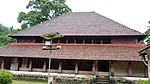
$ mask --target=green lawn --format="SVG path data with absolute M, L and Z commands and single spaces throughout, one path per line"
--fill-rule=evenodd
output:
M 46 80 L 45 82 L 43 81 L 31 81 L 19 80 L 13 80 L 13 83 L 11 84 L 47 84 Z

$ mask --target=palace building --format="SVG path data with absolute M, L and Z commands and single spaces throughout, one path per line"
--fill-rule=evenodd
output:
M 139 44 L 139 41 L 145 37 L 145 35 L 110 19 L 94 12 L 70 12 L 72 13 L 67 13 L 54 19 L 43 22 L 39 24 L 16 33 L 9 36 L 16 39 L 16 42 L 2 47 L 0 47 L 0 67 L 3 68 L 14 71 L 20 71 L 43 72 L 48 72 L 48 66 L 49 58 L 51 58 L 51 73 L 56 73 L 79 74 L 89 74 L 93 75 L 94 74 L 98 75 L 105 74 L 124 77 L 148 77 L 148 68 L 144 64 L 141 59 L 138 53 L 139 50 L 145 47 L 143 44 Z M 42 50 L 45 40 L 40 36 L 44 34 L 50 33 L 53 32 L 58 32 L 64 36 L 63 38 L 53 39 L 52 46 L 61 46 L 61 49 L 57 50 L 51 50 L 51 54 L 49 50 Z

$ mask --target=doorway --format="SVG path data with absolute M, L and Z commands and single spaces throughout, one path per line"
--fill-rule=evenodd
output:
M 103 61 L 98 61 L 98 71 L 107 72 L 109 72 L 109 61 L 101 60 Z

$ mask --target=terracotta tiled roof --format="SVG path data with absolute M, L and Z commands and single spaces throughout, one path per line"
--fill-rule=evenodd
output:
M 39 36 L 46 33 L 54 32 L 58 32 L 64 35 L 85 36 L 115 36 L 134 35 L 142 35 L 142 33 L 138 32 L 123 25 L 110 19 L 103 16 L 94 12 L 70 12 L 72 13 L 67 13 L 52 20 L 49 20 L 44 22 L 40 24 L 24 30 L 15 34 L 10 35 L 13 36 Z
M 42 46 L 43 44 L 39 45 L 41 44 L 33 45 L 34 44 L 28 45 L 21 45 L 10 44 L 12 45 L 5 46 L 0 48 L 0 56 L 9 57 L 25 57 L 42 58 L 49 58 L 49 57 L 57 59 L 72 59 L 89 60 L 113 60 L 130 61 L 141 61 L 140 57 L 138 53 L 138 51 L 142 48 L 144 48 L 144 45 L 138 44 L 129 44 L 125 45 L 113 44 L 105 44 L 107 45 L 101 44 L 97 44 L 93 45 L 89 44 L 82 45 L 78 44 L 58 44 L 62 46 L 62 49 L 58 50 L 53 50 L 51 54 L 49 50 L 42 50 Z M 52 46 L 56 46 L 55 44 Z M 37 46 L 38 45 L 40 46 Z

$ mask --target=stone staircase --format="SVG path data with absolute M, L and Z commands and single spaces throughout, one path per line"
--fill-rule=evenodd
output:
M 110 84 L 109 76 L 96 76 L 96 84 Z

